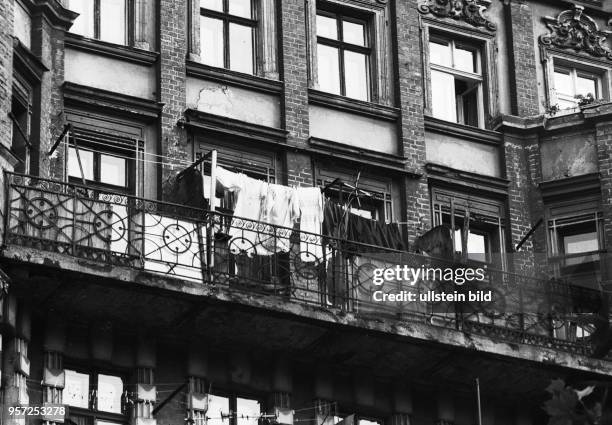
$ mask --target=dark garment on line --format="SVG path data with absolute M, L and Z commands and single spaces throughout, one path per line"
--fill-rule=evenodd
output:
M 349 244 L 347 248 L 361 252 L 374 252 L 378 251 L 380 247 L 398 250 L 406 250 L 399 228 L 396 224 L 388 224 L 366 218 L 353 213 L 348 212 L 341 206 L 333 202 L 327 201 L 324 210 L 323 235 L 328 236 L 369 245 L 373 245 L 371 247 Z
M 170 196 L 171 202 L 182 205 L 195 208 L 204 209 L 208 209 L 208 201 L 204 198 L 203 185 L 203 179 L 199 170 L 191 168 L 174 178 L 170 188 Z

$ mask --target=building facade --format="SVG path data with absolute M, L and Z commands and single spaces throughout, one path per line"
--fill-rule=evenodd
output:
M 549 381 L 559 377 L 574 385 L 609 380 L 612 368 L 605 349 L 593 339 L 595 309 L 581 304 L 582 291 L 607 292 L 610 278 L 605 253 L 612 240 L 612 8 L 608 0 L 0 0 L 0 140 L 2 243 L 1 363 L 2 423 L 136 424 L 246 425 L 265 422 L 335 425 L 341 420 L 367 425 L 535 425 L 548 419 L 542 408 Z M 398 225 L 406 250 L 345 241 L 344 235 L 310 234 L 232 219 L 233 197 L 218 193 L 213 214 L 204 203 L 179 201 L 183 171 L 214 150 L 221 166 L 260 181 L 295 187 L 321 187 L 330 201 L 347 204 L 368 222 Z M 481 289 L 493 290 L 497 301 L 465 309 L 451 303 L 372 303 L 372 270 L 400 265 L 446 264 L 413 253 L 416 239 L 437 225 L 452 229 L 453 262 L 481 265 L 487 273 Z M 9 406 L 67 405 L 66 414 L 19 417 L 10 413 Z M 254 247 L 240 249 L 235 240 L 253 243 L 253 229 L 260 233 Z M 208 158 L 200 166 L 209 175 Z

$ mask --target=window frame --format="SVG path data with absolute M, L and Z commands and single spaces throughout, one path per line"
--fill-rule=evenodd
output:
M 200 3 L 198 7 L 201 27 L 201 17 L 207 17 L 223 21 L 223 27 L 223 66 L 219 67 L 214 65 L 206 64 L 201 58 L 201 62 L 206 65 L 224 69 L 249 75 L 258 75 L 258 59 L 259 55 L 258 44 L 260 36 L 259 33 L 259 13 L 257 0 L 250 0 L 251 8 L 251 18 L 247 18 L 235 15 L 231 15 L 229 11 L 229 0 L 222 0 L 222 11 L 203 8 Z M 230 38 L 230 25 L 231 23 L 250 27 L 252 32 L 252 73 L 236 70 L 231 68 Z M 200 37 L 200 48 L 203 52 L 204 46 Z
M 70 183 L 79 184 L 83 184 L 83 178 L 80 176 L 73 176 L 69 175 L 69 155 L 70 149 L 78 146 L 79 153 L 83 151 L 93 152 L 93 179 L 89 179 L 85 178 L 86 185 L 104 192 L 107 192 L 112 194 L 135 195 L 136 187 L 137 162 L 138 158 L 136 147 L 140 152 L 140 147 L 135 146 L 131 147 L 121 145 L 119 141 L 114 143 L 107 140 L 82 140 L 79 135 L 71 132 L 68 136 L 68 142 L 66 145 L 66 165 L 65 180 Z M 119 157 L 125 160 L 125 176 L 126 182 L 125 186 L 116 185 L 100 181 L 101 165 L 100 159 L 103 154 Z M 76 138 L 76 146 L 74 142 Z
M 462 35 L 446 32 L 437 28 L 430 28 L 426 39 L 427 57 L 425 65 L 427 69 L 428 83 L 427 90 L 430 101 L 429 104 L 429 114 L 434 118 L 460 125 L 477 128 L 486 128 L 485 118 L 489 113 L 489 109 L 487 105 L 488 93 L 487 77 L 488 77 L 486 57 L 487 57 L 487 46 L 484 40 L 476 38 L 470 38 Z M 433 107 L 434 101 L 433 96 L 432 79 L 431 75 L 432 71 L 443 73 L 452 76 L 454 81 L 460 80 L 469 83 L 475 84 L 477 90 L 476 99 L 477 125 L 466 124 L 465 117 L 461 117 L 460 110 L 458 103 L 455 100 L 456 120 L 452 121 L 441 118 L 434 115 Z M 475 63 L 475 72 L 470 72 L 455 68 L 455 52 L 459 43 L 464 45 L 475 52 L 474 65 Z M 437 41 L 447 42 L 450 48 L 451 56 L 451 67 L 433 63 L 431 59 L 430 44 Z
M 542 59 L 544 67 L 547 101 L 549 107 L 554 107 L 558 105 L 558 98 L 555 86 L 555 68 L 571 68 L 597 78 L 599 91 L 598 98 L 606 100 L 612 99 L 611 95 L 612 91 L 611 83 L 612 81 L 612 71 L 606 61 L 591 57 L 587 57 L 566 51 L 561 51 L 552 47 L 542 48 Z M 575 106 L 570 108 L 562 109 L 572 111 L 579 107 L 577 101 Z
M 125 425 L 129 425 L 129 414 L 123 396 L 129 381 L 129 374 L 124 370 L 101 367 L 97 367 L 94 365 L 84 365 L 78 362 L 68 362 L 64 366 L 64 370 L 70 370 L 81 374 L 85 374 L 89 377 L 88 400 L 88 408 L 84 408 L 71 405 L 65 403 L 69 408 L 70 417 L 74 414 L 75 416 L 90 418 L 92 422 L 88 425 L 97 425 L 98 420 L 106 421 Z M 98 375 L 104 375 L 122 378 L 123 388 L 121 396 L 121 409 L 122 413 L 117 413 L 98 410 Z M 92 393 L 95 394 L 92 398 Z
M 100 5 L 103 0 L 91 0 L 93 3 L 93 22 L 94 26 L 93 31 L 93 35 L 91 38 L 102 42 L 125 46 L 133 47 L 135 44 L 135 27 L 134 23 L 135 9 L 134 11 L 135 4 L 135 0 L 125 0 L 125 43 L 114 43 L 100 38 L 101 28 L 102 25 L 101 20 Z M 68 31 L 72 34 L 83 37 L 88 38 L 87 36 Z
M 343 6 L 332 5 L 325 3 L 321 4 L 317 3 L 315 22 L 314 37 L 316 41 L 317 53 L 319 44 L 337 49 L 338 53 L 338 58 L 340 93 L 330 93 L 337 95 L 360 101 L 370 102 L 374 101 L 375 95 L 374 83 L 375 68 L 375 60 L 374 55 L 376 50 L 374 44 L 375 38 L 373 34 L 373 18 L 371 13 L 357 11 Z M 364 55 L 366 59 L 366 87 L 367 99 L 360 99 L 347 96 L 346 91 L 345 51 L 353 52 Z M 343 26 L 343 21 L 361 24 L 364 26 L 364 46 L 354 44 L 344 41 Z M 337 40 L 318 35 L 316 25 L 316 17 L 320 15 L 336 20 L 336 24 Z M 320 75 L 318 79 L 320 82 Z
M 552 81 L 553 89 L 557 104 L 559 101 L 570 102 L 574 104 L 574 107 L 564 108 L 565 109 L 569 109 L 579 106 L 577 96 L 582 94 L 577 93 L 577 80 L 580 74 L 586 76 L 581 78 L 593 80 L 595 81 L 595 92 L 593 95 L 595 99 L 600 99 L 603 95 L 603 76 L 600 74 L 592 72 L 578 66 L 557 65 L 553 65 L 553 76 Z M 556 75 L 559 71 L 568 73 L 567 74 L 571 78 L 573 95 L 571 97 L 565 94 L 561 94 L 559 90 L 556 86 Z

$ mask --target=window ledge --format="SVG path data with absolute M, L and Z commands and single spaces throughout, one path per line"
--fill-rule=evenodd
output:
M 25 77 L 32 82 L 34 81 L 38 83 L 41 81 L 43 74 L 49 70 L 18 38 L 13 37 L 13 43 L 14 67 Z
M 319 138 L 311 137 L 309 141 L 310 148 L 306 150 L 312 153 L 341 158 L 349 161 L 366 164 L 373 166 L 406 174 L 415 179 L 421 178 L 422 174 L 405 169 L 405 158 L 400 156 L 387 154 L 355 147 Z
M 499 132 L 465 125 L 443 120 L 425 115 L 425 128 L 426 130 L 458 137 L 472 141 L 484 144 L 496 146 L 500 146 L 503 141 L 503 135 Z
M 425 167 L 428 173 L 428 178 L 444 182 L 450 185 L 466 188 L 489 195 L 495 195 L 499 197 L 506 197 L 508 193 L 509 180 L 497 177 L 488 176 L 470 172 L 455 169 L 441 165 L 432 163 L 427 163 Z
M 262 92 L 276 94 L 281 94 L 284 87 L 284 82 L 280 81 L 234 71 L 223 68 L 214 67 L 193 61 L 187 61 L 186 66 L 186 70 L 187 76 L 196 77 L 232 85 L 248 89 L 255 90 Z
M 153 65 L 158 59 L 160 53 L 139 49 L 133 47 L 115 44 L 88 38 L 73 34 L 67 32 L 66 36 L 65 45 L 68 47 L 87 52 L 110 57 L 127 61 L 143 65 Z
M 600 177 L 599 173 L 590 173 L 590 174 L 542 182 L 539 185 L 539 187 L 545 202 L 561 198 L 575 198 L 578 196 L 584 196 L 601 193 L 600 182 Z
M 204 131 L 251 141 L 256 141 L 270 144 L 287 146 L 286 141 L 288 132 L 284 130 L 250 123 L 222 116 L 212 114 L 192 109 L 187 109 L 184 114 L 186 119 L 183 125 L 194 130 Z
M 390 121 L 397 121 L 400 116 L 400 109 L 371 102 L 367 102 L 349 98 L 344 96 L 328 93 L 313 89 L 309 89 L 309 103 L 322 106 L 330 107 L 336 109 L 379 119 L 384 119 Z

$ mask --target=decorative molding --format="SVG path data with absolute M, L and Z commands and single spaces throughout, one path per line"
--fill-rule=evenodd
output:
M 600 30 L 596 22 L 584 13 L 584 6 L 574 5 L 574 9 L 561 12 L 557 18 L 545 17 L 543 19 L 550 31 L 550 33 L 540 36 L 540 43 L 546 46 L 554 46 L 565 49 L 572 49 L 576 51 L 583 51 L 595 57 L 604 57 L 612 61 L 612 50 L 606 44 L 608 37 L 612 32 L 607 30 Z
M 491 3 L 491 0 L 426 0 L 418 5 L 419 12 L 426 14 L 430 13 L 438 17 L 447 18 L 451 18 L 457 20 L 462 20 L 476 27 L 484 27 L 491 31 L 496 31 L 497 25 L 485 17 L 484 13 Z
M 328 107 L 373 118 L 396 122 L 400 116 L 400 109 L 376 103 L 362 101 L 320 91 L 313 89 L 308 89 L 309 103 L 321 106 Z
M 160 53 L 140 49 L 133 47 L 115 44 L 93 39 L 70 33 L 66 33 L 65 44 L 67 47 L 95 54 L 122 60 L 142 65 L 151 66 L 157 62 Z

